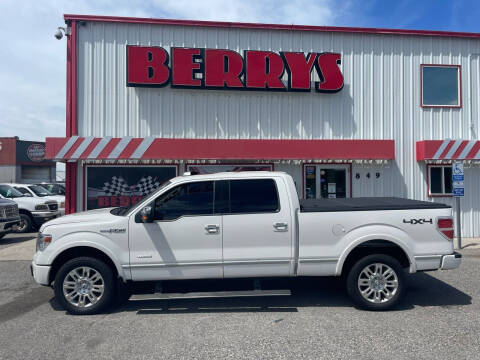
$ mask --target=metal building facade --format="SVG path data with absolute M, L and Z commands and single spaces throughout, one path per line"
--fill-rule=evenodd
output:
M 260 153 L 256 162 L 272 163 L 275 170 L 286 171 L 294 177 L 300 196 L 305 196 L 305 166 L 311 163 L 339 164 L 347 169 L 350 183 L 349 189 L 352 196 L 396 196 L 451 203 L 451 197 L 429 197 L 427 186 L 427 163 L 436 161 L 417 161 L 416 143 L 425 140 L 478 140 L 480 93 L 480 37 L 472 34 L 396 31 L 380 31 L 364 29 L 269 26 L 218 23 L 158 22 L 116 18 L 99 18 L 73 15 L 66 17 L 67 22 L 75 25 L 73 46 L 76 65 L 74 74 L 76 85 L 69 95 L 75 101 L 76 132 L 68 134 L 83 137 L 203 139 L 395 140 L 395 157 L 389 160 L 356 159 L 352 156 L 333 160 L 320 155 L 310 159 L 266 161 Z M 313 52 L 336 52 L 341 54 L 340 68 L 344 78 L 344 89 L 334 94 L 220 90 L 126 87 L 126 45 L 160 46 L 168 50 L 172 47 L 228 49 L 241 53 L 246 50 Z M 420 105 L 421 64 L 461 65 L 461 108 L 427 108 Z M 480 216 L 480 170 L 474 158 L 466 163 L 466 196 L 462 203 L 463 232 L 465 236 L 480 237 Z M 79 160 L 76 164 L 76 187 L 79 198 L 85 197 L 84 171 L 85 161 Z M 187 163 L 200 160 L 193 158 L 165 162 L 178 164 L 180 174 Z M 76 201 L 76 211 L 84 209 L 81 201 Z M 320 80 L 312 71 L 312 82 Z M 439 159 L 437 163 L 448 163 L 449 159 Z

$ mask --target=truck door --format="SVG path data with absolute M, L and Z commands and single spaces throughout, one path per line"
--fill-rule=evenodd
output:
M 285 184 L 281 178 L 255 178 L 251 179 L 234 179 L 227 181 L 221 181 L 226 188 L 224 192 L 228 197 L 227 205 L 223 211 L 223 249 L 224 277 L 273 276 L 289 276 L 291 267 L 292 253 L 292 223 L 290 206 Z
M 155 219 L 153 223 L 135 223 L 135 216 L 131 216 L 129 226 L 130 267 L 133 280 L 189 279 L 198 278 L 219 278 L 223 277 L 222 260 L 222 234 L 221 223 L 222 217 L 214 214 L 213 208 L 214 196 L 214 181 L 201 181 L 180 184 L 160 195 L 152 203 L 155 213 Z

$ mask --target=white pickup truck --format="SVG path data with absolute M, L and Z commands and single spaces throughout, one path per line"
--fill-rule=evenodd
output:
M 349 294 L 360 307 L 376 310 L 388 309 L 394 306 L 405 292 L 405 272 L 458 268 L 462 258 L 453 248 L 453 224 L 450 207 L 442 204 L 394 198 L 360 198 L 299 201 L 293 179 L 287 174 L 279 172 L 243 172 L 206 175 L 185 175 L 170 180 L 154 193 L 132 207 L 99 209 L 58 218 L 43 224 L 38 235 L 37 250 L 32 263 L 32 275 L 40 285 L 53 285 L 57 301 L 72 314 L 91 314 L 105 309 L 119 293 L 116 289 L 132 282 L 183 279 L 298 277 L 303 276 L 345 276 Z

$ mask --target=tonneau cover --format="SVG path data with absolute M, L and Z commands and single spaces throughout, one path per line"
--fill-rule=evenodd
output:
M 346 198 L 324 199 L 314 199 L 300 200 L 300 206 L 301 212 L 329 212 L 352 211 L 366 211 L 389 210 L 429 209 L 433 209 L 450 208 L 451 206 L 441 203 L 435 203 L 431 202 L 391 197 L 360 197 L 358 198 Z

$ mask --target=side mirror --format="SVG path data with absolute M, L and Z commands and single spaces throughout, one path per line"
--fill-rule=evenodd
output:
M 33 195 L 29 193 L 25 193 L 24 192 L 23 197 L 33 197 Z
M 153 207 L 151 206 L 145 206 L 145 207 L 141 209 L 139 213 L 137 215 L 138 222 L 147 223 L 152 223 L 153 221 Z

